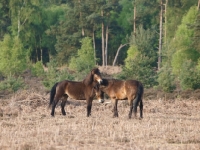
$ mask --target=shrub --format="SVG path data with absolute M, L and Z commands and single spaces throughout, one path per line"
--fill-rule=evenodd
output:
M 9 35 L 5 35 L 3 41 L 0 42 L 1 51 L 0 54 L 0 61 L 1 59 L 0 68 L 0 72 L 5 76 L 9 76 L 10 74 L 17 75 L 15 74 L 20 74 L 22 71 L 26 69 L 27 65 L 26 56 L 26 52 L 27 52 L 23 47 L 22 42 L 18 39 L 20 38 L 15 37 L 13 38 Z
M 163 91 L 167 92 L 171 92 L 176 88 L 175 83 L 175 78 L 173 74 L 172 73 L 172 68 L 168 67 L 169 66 L 165 66 L 159 71 L 158 75 L 158 79 L 159 87 L 161 87 Z
M 124 66 L 122 70 L 122 73 L 117 76 L 117 78 L 126 80 L 129 79 L 135 79 L 141 81 L 145 87 L 150 87 L 157 84 L 156 79 L 157 81 L 157 75 L 155 71 L 147 62 L 149 61 L 148 58 L 149 57 L 143 57 L 145 56 L 137 55 L 139 56 L 135 59 L 130 59 L 127 63 L 129 64 L 128 67 Z
M 11 92 L 15 92 L 16 91 L 19 89 L 24 87 L 24 83 L 22 78 L 21 77 L 15 78 L 14 76 L 10 75 L 6 78 L 6 79 L 0 82 L 0 90 L 4 90 L 3 91 L 7 90 Z
M 37 61 L 39 62 L 36 62 L 36 64 L 32 65 L 31 70 L 32 75 L 40 77 L 38 76 L 44 76 L 44 72 L 43 65 L 41 61 Z
M 180 72 L 179 78 L 180 80 L 180 85 L 183 90 L 190 89 L 195 89 L 193 90 L 200 88 L 200 70 L 198 70 L 198 66 L 196 66 L 196 63 L 195 63 L 190 60 L 183 62 L 182 68 Z
M 74 77 L 66 70 L 62 70 L 60 71 L 55 68 L 57 68 L 57 64 L 56 64 L 55 60 L 52 60 L 51 62 L 47 64 L 48 68 L 48 70 L 45 74 L 45 80 L 43 81 L 43 85 L 45 86 L 47 90 L 50 90 L 55 83 L 63 80 L 74 80 Z
M 83 71 L 83 73 L 90 71 L 95 65 L 94 51 L 92 46 L 92 42 L 90 38 L 88 37 L 86 37 L 81 41 L 82 43 L 81 49 L 78 50 L 77 56 L 73 56 L 70 61 L 69 68 L 76 71 L 80 73 L 81 72 Z
M 122 79 L 135 79 L 141 81 L 145 87 L 150 87 L 157 84 L 157 77 L 154 67 L 155 69 L 157 58 L 157 57 L 155 49 L 156 46 L 154 41 L 157 39 L 154 29 L 149 29 L 145 30 L 142 26 L 138 26 L 140 27 L 136 30 L 136 37 L 133 33 L 130 37 L 129 44 L 130 42 L 130 47 L 127 52 L 127 57 L 125 60 L 125 64 L 123 68 L 122 72 L 118 77 Z

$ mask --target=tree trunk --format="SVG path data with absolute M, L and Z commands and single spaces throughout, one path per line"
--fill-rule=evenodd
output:
M 93 39 L 93 43 L 94 55 L 95 65 L 96 63 L 96 51 L 95 38 L 95 32 L 93 28 L 93 33 L 92 37 Z
M 83 30 L 81 32 L 82 33 L 82 36 L 85 36 L 85 31 L 84 31 L 84 27 L 83 27 L 82 12 L 80 11 L 80 21 L 82 25 L 82 29 L 81 30 Z M 79 7 L 81 7 L 81 0 L 79 0 Z M 81 9 L 80 10 L 81 10 Z
M 164 32 L 165 36 L 164 34 L 165 40 L 165 45 L 167 41 L 167 10 L 168 0 L 166 0 L 165 7 L 165 34 Z
M 128 44 L 128 43 L 124 44 L 123 45 L 121 44 L 118 49 L 113 62 L 113 66 L 115 66 L 117 58 L 119 54 L 119 52 L 122 48 Z
M 198 1 L 198 5 L 197 10 L 199 10 L 200 6 L 200 0 Z
M 105 48 L 104 35 L 104 23 L 102 20 L 102 66 L 105 66 Z M 101 12 L 101 13 L 103 19 L 103 9 Z
M 20 9 L 18 12 L 18 32 L 17 36 L 19 39 L 20 31 Z
M 82 36 L 85 36 L 84 28 L 82 26 Z
M 133 25 L 133 32 L 135 36 L 136 30 L 136 0 L 134 0 L 134 12 Z
M 105 65 L 107 66 L 108 61 L 107 63 L 108 59 L 108 24 L 106 27 L 106 39 L 105 52 Z
M 40 38 L 40 45 L 41 57 L 41 62 L 43 65 L 43 51 L 41 45 L 41 36 Z
M 162 59 L 161 61 L 162 57 L 162 37 L 163 25 L 162 27 L 163 19 L 162 21 L 163 17 L 163 1 L 161 0 L 161 4 L 160 17 L 160 28 L 159 39 L 159 43 L 158 58 L 158 69 L 159 71 L 161 67 L 161 63 Z

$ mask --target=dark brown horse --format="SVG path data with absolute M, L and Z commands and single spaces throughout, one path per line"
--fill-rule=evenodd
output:
M 83 81 L 79 82 L 66 80 L 56 83 L 52 88 L 50 94 L 50 105 L 52 105 L 52 108 L 51 115 L 54 116 L 55 109 L 56 105 L 61 98 L 64 97 L 64 98 L 61 103 L 61 110 L 63 115 L 66 115 L 65 109 L 64 108 L 66 104 L 67 98 L 69 97 L 76 100 L 86 100 L 87 106 L 87 116 L 91 115 L 91 110 L 93 98 L 94 98 L 96 93 L 99 88 L 97 87 L 102 81 L 101 75 L 99 69 L 97 68 L 93 68 Z
M 136 118 L 137 108 L 138 104 L 140 107 L 140 118 L 144 117 L 143 116 L 143 101 L 142 103 L 143 91 L 144 91 L 142 83 L 136 80 L 128 80 L 122 81 L 124 80 L 110 79 L 103 79 L 103 81 L 100 86 L 101 91 L 102 91 L 108 95 L 111 99 L 113 104 L 114 117 L 118 117 L 118 112 L 117 108 L 118 100 L 128 100 L 130 107 L 129 116 L 128 114 L 129 118 L 131 118 L 133 109 L 134 109 L 134 112 Z

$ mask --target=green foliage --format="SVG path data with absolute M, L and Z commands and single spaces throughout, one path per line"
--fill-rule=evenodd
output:
M 130 38 L 130 47 L 127 52 L 127 57 L 125 60 L 125 65 L 123 68 L 122 74 L 119 75 L 119 78 L 126 79 L 135 79 L 139 80 L 143 83 L 145 87 L 149 87 L 154 85 L 157 84 L 156 81 L 157 76 L 154 68 L 156 67 L 156 62 L 155 64 L 156 58 L 156 54 L 154 42 L 155 38 L 154 30 L 144 30 L 141 25 L 137 31 L 136 29 L 136 36 L 132 34 Z
M 165 38 L 170 39 L 174 38 L 175 32 L 177 29 L 177 28 L 180 24 L 183 16 L 187 13 L 191 6 L 193 6 L 197 4 L 197 1 L 195 0 L 170 0 L 169 2 L 168 0 L 167 11 L 167 15 L 166 13 L 167 21 L 165 25 L 167 29 L 167 37 Z M 193 7 L 194 11 L 195 10 L 197 9 Z
M 62 65 L 69 62 L 69 59 L 72 54 L 76 53 L 76 51 L 80 45 L 79 46 L 79 41 L 82 37 L 81 36 L 81 29 L 79 26 L 79 11 L 81 10 L 76 10 L 74 5 L 74 7 L 66 9 L 65 14 L 61 16 L 59 22 L 56 24 L 55 25 L 52 31 L 54 31 L 54 35 L 56 36 L 56 41 L 55 48 L 57 53 L 56 57 L 59 64 L 60 65 Z
M 22 78 L 20 77 L 17 78 L 11 75 L 9 75 L 6 79 L 0 82 L 0 90 L 6 91 L 5 90 L 12 92 L 13 92 L 17 91 L 19 89 L 24 87 L 24 83 Z
M 8 28 L 6 27 L 10 26 L 11 22 L 10 22 L 9 7 L 9 1 L 5 0 L 1 0 L 0 3 L 0 21 L 1 19 L 0 24 L 0 40 L 2 40 L 4 36 L 4 34 L 8 33 Z
M 116 18 L 119 24 L 121 24 L 126 32 L 127 33 L 131 33 L 133 27 L 132 26 L 133 10 L 133 5 L 131 1 L 129 0 L 122 0 L 119 2 L 122 7 L 122 11 L 119 13 L 119 17 L 117 18 Z
M 90 1 L 92 0 L 76 1 L 51 1 L 31 0 L 27 1 L 17 0 L 9 0 L 11 1 L 1 0 L 0 5 L 0 72 L 2 76 L 15 75 L 19 75 L 27 66 L 27 59 L 30 59 L 34 64 L 31 69 L 34 76 L 42 76 L 47 78 L 44 82 L 47 87 L 51 87 L 56 82 L 66 78 L 79 80 L 84 78 L 87 73 L 95 64 L 95 59 L 102 57 L 101 50 L 102 22 L 106 27 L 108 24 L 108 64 L 112 63 L 119 45 L 123 43 L 127 43 L 126 38 L 130 36 L 130 48 L 124 47 L 120 52 L 117 64 L 124 64 L 122 78 L 136 78 L 144 82 L 146 87 L 153 86 L 156 82 L 156 72 L 154 71 L 157 66 L 157 58 L 158 36 L 157 32 L 159 28 L 160 1 L 154 0 L 136 0 L 132 1 L 128 0 L 116 0 L 112 1 L 104 0 Z M 165 69 L 166 63 L 169 69 L 159 72 L 159 85 L 170 92 L 173 88 L 173 80 L 170 77 L 171 70 L 177 81 L 182 73 L 182 65 L 189 60 L 196 64 L 200 56 L 199 36 L 200 34 L 199 30 L 200 14 L 197 17 L 196 0 L 174 0 L 168 1 L 164 29 L 166 36 L 163 45 L 170 48 L 162 50 L 162 63 Z M 66 71 L 60 71 L 55 69 L 59 66 L 69 64 L 70 68 L 78 73 L 71 75 Z M 42 63 L 46 64 L 50 59 L 57 60 L 49 62 L 50 68 L 47 73 L 43 73 Z M 136 34 L 129 36 L 133 30 L 134 7 L 136 10 Z M 81 48 L 80 40 L 86 36 L 94 37 L 94 41 L 83 39 Z M 92 41 L 94 45 L 96 54 L 95 56 L 92 46 Z M 183 76 L 180 83 L 186 83 Z M 103 9 L 104 15 L 100 16 Z M 51 68 L 55 63 L 56 67 Z M 168 80 L 172 83 L 168 84 Z
M 191 37 L 193 36 L 194 32 L 194 30 L 190 28 L 189 29 L 189 25 L 190 25 L 194 24 L 196 20 L 197 12 L 196 6 L 192 6 L 194 7 L 191 7 L 187 14 L 184 16 L 183 16 L 182 20 L 181 25 L 179 25 L 175 35 L 176 46 L 178 47 L 182 47 L 181 46 L 184 48 L 183 46 L 190 46 L 191 44 L 191 39 L 192 41 Z
M 192 90 L 199 89 L 200 87 L 200 74 L 199 65 L 197 66 L 195 65 L 197 64 L 190 60 L 187 61 L 182 64 L 182 68 L 179 76 L 180 80 L 180 84 L 182 89 L 184 90 L 189 89 L 194 89 Z
M 194 34 L 194 29 L 188 27 L 190 26 L 187 25 L 190 25 L 194 23 L 197 15 L 197 10 L 194 8 L 196 7 L 191 7 L 191 8 L 188 12 L 183 18 L 182 20 L 182 24 L 179 26 L 177 31 L 176 32 L 174 41 L 171 43 L 173 46 L 175 52 L 174 53 L 172 56 L 172 62 L 173 73 L 177 74 L 178 75 L 180 73 L 181 67 L 184 62 L 188 60 L 192 60 L 196 62 L 200 55 L 200 53 L 195 50 L 192 46 L 192 38 Z
M 139 54 L 136 58 L 128 61 L 126 62 L 129 64 L 128 67 L 123 67 L 123 69 L 122 73 L 117 76 L 117 78 L 126 80 L 129 79 L 135 79 L 141 81 L 146 88 L 148 88 L 152 86 L 157 84 L 156 79 L 157 81 L 157 75 L 156 73 L 150 65 L 149 63 L 148 65 L 149 59 L 150 58 L 140 55 Z
M 43 82 L 43 85 L 47 88 L 45 89 L 50 90 L 55 83 L 63 80 L 74 80 L 74 77 L 66 70 L 60 70 L 62 71 L 55 69 L 57 68 L 57 64 L 55 60 L 50 61 L 47 65 L 48 66 L 48 70 L 45 74 L 45 78 Z
M 163 91 L 167 92 L 171 92 L 176 88 L 175 81 L 175 77 L 172 73 L 172 70 L 169 66 L 165 65 L 167 66 L 163 66 L 161 70 L 159 71 L 158 78 L 159 87 L 161 87 Z
M 193 42 L 193 46 L 200 54 L 200 37 L 199 39 L 200 35 L 200 12 L 199 10 L 197 17 L 196 16 L 196 21 L 194 25 L 194 33 Z
M 66 32 L 64 32 L 63 29 L 59 29 L 58 24 L 60 21 L 66 19 L 65 16 L 68 9 L 68 5 L 62 4 L 64 5 L 49 5 L 49 7 L 45 8 L 44 12 L 45 12 L 46 17 L 44 20 L 45 25 L 46 25 L 44 29 L 45 31 L 45 33 L 43 35 L 42 46 L 48 48 L 48 52 L 55 57 L 55 56 L 59 55 L 61 55 L 58 59 L 57 61 L 59 62 L 63 59 L 60 58 L 66 57 L 66 48 L 65 50 L 66 45 L 61 45 L 62 48 L 57 48 L 60 50 L 57 50 L 57 55 L 56 54 L 55 46 L 56 42 L 62 42 L 61 41 L 57 41 L 56 38 L 57 37 L 59 36 L 59 32 L 58 31 L 62 32 L 63 34 L 65 33 L 66 35 Z M 63 51 L 61 50 L 65 51 L 65 53 L 59 54 Z M 62 26 L 60 26 L 60 28 L 64 27 Z
M 4 76 L 7 76 L 11 74 L 19 74 L 24 70 L 25 70 L 27 62 L 26 59 L 26 54 L 22 44 L 19 38 L 15 37 L 13 38 L 9 36 L 11 35 L 5 35 L 4 38 L 4 40 L 0 42 L 1 51 L 0 56 L 1 63 L 0 64 L 0 73 L 1 71 Z
M 82 39 L 82 44 L 81 49 L 78 50 L 78 52 L 77 56 L 72 57 L 70 61 L 69 68 L 78 72 L 82 72 L 83 71 L 87 72 L 91 70 L 95 65 L 94 51 L 92 46 L 92 42 L 90 38 L 89 37 L 85 37 L 87 38 Z
M 131 60 L 136 58 L 139 52 L 137 48 L 137 46 L 133 45 L 131 45 L 128 50 L 127 53 L 127 58 L 125 59 L 125 63 L 127 68 L 131 68 L 132 63 Z
M 156 66 L 155 61 L 156 63 L 157 56 L 156 52 L 157 44 L 156 46 L 155 41 L 157 41 L 157 37 L 158 38 L 156 34 L 156 30 L 152 28 L 150 29 L 145 30 L 142 26 L 138 26 L 140 27 L 136 30 L 136 37 L 133 33 L 130 37 L 130 46 L 135 48 L 138 49 L 139 53 L 145 56 L 148 56 L 149 58 L 149 63 L 152 65 Z M 130 52 L 130 56 L 128 53 L 127 59 L 131 58 L 131 60 L 134 56 L 133 57 L 131 53 Z
M 43 65 L 41 61 L 37 61 L 39 62 L 36 62 L 36 64 L 33 64 L 31 68 L 31 73 L 35 76 L 41 77 L 44 76 L 44 72 Z
M 182 64 L 188 60 L 193 60 L 191 61 L 197 62 L 198 58 L 200 57 L 200 53 L 193 49 L 190 49 L 186 50 L 182 50 L 182 51 L 180 50 L 174 53 L 174 55 L 172 57 L 172 62 L 173 72 L 178 75 L 182 69 Z

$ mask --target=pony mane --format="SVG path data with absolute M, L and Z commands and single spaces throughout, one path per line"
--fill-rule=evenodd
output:
M 99 73 L 99 69 L 97 68 L 93 68 L 83 81 L 83 83 L 87 86 L 93 83 L 94 81 L 93 80 L 94 74 L 98 74 Z

